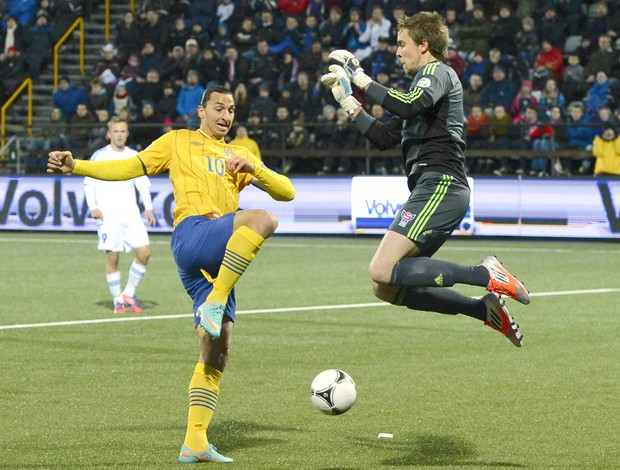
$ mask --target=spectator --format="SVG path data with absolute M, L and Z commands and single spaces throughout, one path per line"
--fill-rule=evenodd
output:
M 291 50 L 295 56 L 299 56 L 300 52 L 301 52 L 299 46 L 301 43 L 301 34 L 299 28 L 299 20 L 294 16 L 290 15 L 286 17 L 285 28 L 282 33 L 279 41 L 269 46 L 270 53 L 278 55 L 282 53 L 285 50 Z
M 547 40 L 542 40 L 542 49 L 536 57 L 534 64 L 533 82 L 536 89 L 541 89 L 548 78 L 553 78 L 559 81 L 562 79 L 564 72 L 564 61 L 562 52 L 556 48 Z
M 349 51 L 353 53 L 364 47 L 364 43 L 358 38 L 363 34 L 367 27 L 366 23 L 362 21 L 360 8 L 352 7 L 349 11 L 349 21 L 343 30 L 343 37 L 344 47 Z
M 120 82 L 126 83 L 135 79 L 140 76 L 141 68 L 141 63 L 139 55 L 132 53 L 129 57 L 127 62 L 121 70 L 120 75 Z
M 168 53 L 167 57 L 163 62 L 160 76 L 163 81 L 170 81 L 181 87 L 182 85 L 185 74 L 184 48 L 180 46 L 175 46 L 172 51 Z
M 24 62 L 19 51 L 15 46 L 11 46 L 6 53 L 0 54 L 0 105 L 6 101 L 21 84 L 26 78 L 26 72 Z
M 560 89 L 565 96 L 566 102 L 581 101 L 585 93 L 585 68 L 580 63 L 580 59 L 579 55 L 575 53 L 568 54 L 568 64 L 565 69 L 564 76 Z
M 142 44 L 149 42 L 153 45 L 156 50 L 161 51 L 166 51 L 168 46 L 168 27 L 161 18 L 160 14 L 155 8 L 150 8 L 146 11 L 145 20 L 142 24 L 141 27 Z
M 50 111 L 49 122 L 34 129 L 40 131 L 31 138 L 26 140 L 26 147 L 29 151 L 26 161 L 26 173 L 32 173 L 45 172 L 47 167 L 47 153 L 52 149 L 63 148 L 67 148 L 66 139 L 66 129 L 67 125 L 63 118 L 60 108 L 55 107 Z
M 509 134 L 511 144 L 510 148 L 516 150 L 521 156 L 517 158 L 502 158 L 502 167 L 507 169 L 508 172 L 513 172 L 520 176 L 526 174 L 528 170 L 528 160 L 521 152 L 532 149 L 533 139 L 539 138 L 539 122 L 537 108 L 530 104 L 526 108 L 523 114 L 516 115 L 513 119 Z
M 566 31 L 568 35 L 581 35 L 583 23 L 584 23 L 583 6 L 583 2 L 580 0 L 562 0 L 558 1 L 554 1 L 555 6 L 557 9 L 558 16 L 562 17 L 562 21 L 566 26 Z
M 249 81 L 249 93 L 254 96 L 258 93 L 258 89 L 261 84 L 265 83 L 269 84 L 276 83 L 279 73 L 279 69 L 276 57 L 270 54 L 268 42 L 262 40 L 257 43 L 255 57 L 251 60 L 249 74 L 248 73 Z
M 168 43 L 168 47 L 172 49 L 177 46 L 183 49 L 188 39 L 190 39 L 190 34 L 187 28 L 187 24 L 184 17 L 179 17 L 175 19 L 174 24 L 169 36 Z
M 366 28 L 363 33 L 359 36 L 359 41 L 362 43 L 368 43 L 369 45 L 354 52 L 359 61 L 362 61 L 371 56 L 373 52 L 377 50 L 379 46 L 379 41 L 381 37 L 388 39 L 390 35 L 391 21 L 386 18 L 385 17 L 383 9 L 380 5 L 375 5 L 372 9 L 372 14 L 366 22 Z
M 335 141 L 340 143 L 340 148 L 352 150 L 360 147 L 360 139 L 361 135 L 351 123 L 346 112 L 339 107 L 336 112 L 336 130 Z M 362 163 L 361 159 L 339 158 L 336 161 L 337 166 L 336 171 L 339 174 L 350 172 L 354 174 L 365 174 L 367 170 Z
M 319 35 L 322 47 L 340 49 L 343 45 L 343 32 L 346 25 L 347 24 L 343 17 L 343 12 L 340 6 L 335 5 L 330 7 L 328 17 L 319 24 Z M 367 42 L 368 39 L 359 38 L 361 42 Z
M 248 135 L 248 131 L 246 127 L 242 125 L 237 126 L 235 138 L 230 141 L 228 145 L 234 145 L 243 147 L 248 149 L 253 154 L 261 160 L 262 158 L 259 146 L 257 142 Z
M 491 33 L 490 42 L 493 46 L 497 48 L 504 54 L 513 56 L 517 54 L 516 39 L 521 29 L 521 22 L 514 16 L 508 4 L 501 4 L 499 7 L 499 14 L 493 23 L 493 28 Z
M 232 40 L 236 47 L 238 51 L 242 54 L 252 49 L 256 43 L 256 32 L 254 24 L 252 18 L 247 17 L 242 20 L 240 27 L 234 34 Z
M 317 17 L 312 15 L 305 16 L 304 24 L 304 28 L 302 28 L 301 53 L 305 53 L 309 51 L 313 43 L 317 41 L 321 43 L 320 39 L 319 30 L 319 23 Z
M 539 152 L 548 152 L 556 150 L 560 147 L 559 146 L 554 137 L 554 127 L 549 123 L 541 123 L 539 120 L 537 128 L 531 125 L 529 129 L 529 137 L 532 144 L 532 149 Z M 549 176 L 551 172 L 550 158 L 538 156 L 531 159 L 529 175 L 532 176 L 542 177 Z
M 589 85 L 595 82 L 597 72 L 602 71 L 608 76 L 611 76 L 614 66 L 619 58 L 619 53 L 612 48 L 611 36 L 604 34 L 598 38 L 598 50 L 591 54 L 586 66 L 586 81 Z
M 125 64 L 131 54 L 139 54 L 143 44 L 143 40 L 136 17 L 132 12 L 128 11 L 123 16 L 122 21 L 117 24 L 113 43 L 118 49 L 118 58 L 119 64 Z
M 563 109 L 565 105 L 566 101 L 563 94 L 559 89 L 556 79 L 550 78 L 545 83 L 543 90 L 541 91 L 539 103 L 539 110 L 545 118 L 549 118 L 551 111 L 551 109 L 557 106 Z
M 618 123 L 618 120 L 612 111 L 608 106 L 602 106 L 598 111 L 593 121 L 596 125 L 595 130 L 596 135 L 601 135 L 606 127 L 610 125 L 615 127 Z
M 292 164 L 292 168 L 299 173 L 315 173 L 317 170 L 316 160 L 308 158 L 304 151 L 310 148 L 311 144 L 310 135 L 302 119 L 298 117 L 293 122 L 293 127 L 286 139 L 286 149 L 293 150 L 296 157 L 288 164 Z M 283 170 L 285 174 L 290 170 L 287 164 Z
M 250 65 L 248 60 L 239 54 L 236 46 L 231 44 L 227 47 L 225 56 L 223 60 L 223 68 L 222 66 L 223 76 L 222 80 L 228 88 L 233 89 L 241 82 L 246 82 L 248 76 Z
M 94 115 L 98 124 L 90 129 L 88 137 L 88 142 L 87 146 L 88 150 L 88 155 L 106 145 L 107 139 L 107 125 L 110 118 L 110 114 L 108 109 L 98 109 L 94 111 Z
M 596 160 L 594 170 L 594 175 L 603 177 L 614 176 L 620 176 L 620 139 L 617 135 L 613 125 L 607 125 L 601 135 L 594 138 L 592 152 Z
M 387 37 L 380 37 L 377 48 L 375 49 L 367 60 L 369 67 L 366 69 L 370 71 L 370 77 L 376 80 L 377 75 L 382 72 L 390 73 L 396 68 L 396 55 L 390 49 Z
M 156 102 L 156 107 L 159 111 L 160 116 L 164 119 L 168 119 L 174 122 L 177 117 L 176 107 L 177 97 L 175 88 L 174 83 L 170 81 L 166 81 L 163 85 L 162 95 L 160 99 Z
M 497 105 L 493 108 L 490 120 L 490 147 L 494 149 L 507 149 L 511 147 L 511 142 L 510 138 L 511 130 L 511 118 L 504 105 Z M 493 170 L 493 174 L 497 176 L 503 176 L 508 172 L 509 160 L 502 157 L 499 161 L 499 166 Z
M 280 66 L 280 73 L 277 79 L 277 84 L 280 89 L 293 83 L 297 80 L 297 75 L 299 71 L 299 62 L 290 50 L 285 50 L 282 54 Z
M 554 106 L 550 112 L 548 123 L 552 126 L 553 132 L 553 138 L 556 148 L 559 149 L 566 148 L 568 136 L 567 135 L 567 130 L 563 116 L 562 109 L 558 106 Z M 570 168 L 570 160 L 567 164 L 557 157 L 554 156 L 551 167 L 551 175 L 555 177 L 564 175 L 564 167 Z
M 56 42 L 58 37 L 49 24 L 47 15 L 39 14 L 36 18 L 35 22 L 27 31 L 24 40 L 24 52 L 23 57 L 28 66 L 29 73 L 32 79 L 36 81 L 40 79 L 40 73 L 51 63 L 53 47 Z
M 594 136 L 594 129 L 591 125 L 593 120 L 585 114 L 585 106 L 581 103 L 573 103 L 570 107 L 570 116 L 567 123 L 571 124 L 567 128 L 567 148 L 587 151 L 591 150 Z M 585 174 L 590 170 L 591 164 L 591 160 L 586 158 L 582 160 L 574 159 L 571 162 L 571 166 L 566 169 L 569 173 Z
M 273 126 L 269 126 L 263 136 L 249 135 L 259 142 L 259 144 L 269 149 L 284 149 L 286 146 L 286 140 L 292 131 L 290 115 L 289 109 L 281 105 L 276 108 L 276 118 Z M 270 168 L 274 168 L 281 172 L 286 173 L 291 169 L 291 162 L 285 160 L 279 164 L 269 159 L 265 162 Z M 261 119 L 258 111 L 250 111 L 250 119 Z M 253 130 L 260 127 L 252 125 L 249 129 Z M 264 139 L 262 145 L 260 139 Z M 257 118 L 252 118 L 252 116 L 257 116 Z
M 483 85 L 482 77 L 478 74 L 474 72 L 469 78 L 468 86 L 464 89 L 463 96 L 463 105 L 465 114 L 468 115 L 472 112 L 472 107 L 481 105 L 481 92 Z
M 220 0 L 217 7 L 216 14 L 219 24 L 225 24 L 229 29 L 232 25 L 232 19 L 234 15 L 235 11 L 235 3 L 231 0 Z
M 250 107 L 251 110 L 257 110 L 260 114 L 262 118 L 262 122 L 271 122 L 275 119 L 275 115 L 277 106 L 271 97 L 270 94 L 271 89 L 269 84 L 265 82 L 259 86 L 259 93 L 258 97 L 254 99 Z
M 321 69 L 322 63 L 322 53 L 323 49 L 320 40 L 315 40 L 311 45 L 309 50 L 301 54 L 299 58 L 299 71 L 314 75 L 316 74 L 318 70 L 323 70 Z
M 469 148 L 473 150 L 478 149 L 487 149 L 489 145 L 490 127 L 489 129 L 490 120 L 484 113 L 480 105 L 472 106 L 471 112 L 468 116 L 465 123 L 466 141 Z M 490 174 L 492 168 L 493 160 L 489 158 L 476 158 L 475 163 L 470 169 L 470 173 L 483 175 Z
M 543 17 L 537 23 L 537 32 L 539 39 L 541 42 L 545 41 L 554 46 L 557 47 L 564 44 L 566 37 L 566 24 L 563 19 L 558 16 L 554 7 L 550 4 L 544 8 Z
M 597 113 L 599 109 L 605 106 L 610 107 L 615 107 L 616 103 L 615 97 L 618 91 L 616 87 L 612 87 L 612 83 L 604 71 L 598 71 L 596 74 L 596 79 L 587 92 L 584 101 L 586 108 L 586 114 L 593 118 Z
M 75 86 L 66 75 L 59 78 L 58 89 L 52 94 L 52 106 L 60 108 L 60 109 L 65 120 L 69 123 L 72 119 L 77 110 L 78 104 L 88 104 L 88 98 L 82 89 Z
M 217 8 L 218 4 L 216 0 L 192 0 L 188 5 L 184 16 L 188 19 L 187 24 L 190 29 L 195 23 L 200 23 L 202 27 L 205 31 L 214 32 L 217 25 Z
M 493 72 L 496 66 L 501 66 L 503 69 L 507 79 L 511 82 L 513 80 L 512 71 L 512 64 L 505 55 L 504 57 L 501 52 L 498 48 L 492 47 L 488 52 L 488 57 L 483 75 L 482 76 L 484 83 L 490 83 L 493 79 Z
M 160 100 L 163 94 L 163 86 L 161 82 L 160 72 L 156 68 L 152 68 L 147 71 L 145 79 L 139 79 L 134 88 L 132 95 L 134 101 L 138 108 L 142 105 L 143 101 L 148 100 L 152 101 L 154 105 Z
M 156 50 L 154 44 L 148 41 L 144 43 L 140 56 L 140 72 L 137 78 L 138 83 L 142 83 L 146 77 L 149 70 L 159 70 L 162 66 L 165 59 L 160 52 Z
M 515 94 L 515 89 L 514 84 L 509 81 L 506 77 L 506 69 L 502 66 L 498 65 L 493 68 L 493 72 L 492 74 L 493 80 L 484 85 L 481 92 L 481 105 L 485 111 L 486 114 L 490 114 L 492 109 L 498 105 L 502 105 L 505 109 L 509 109 Z
M 208 47 L 213 49 L 216 54 L 220 57 L 224 55 L 227 47 L 230 44 L 232 44 L 232 36 L 229 30 L 228 24 L 221 23 L 217 26 L 216 33 L 208 44 L 203 44 L 201 48 L 204 49 Z
M 219 84 L 222 76 L 222 63 L 218 55 L 210 48 L 205 48 L 202 52 L 200 57 L 197 62 L 196 69 L 201 79 L 201 83 L 207 88 L 211 85 Z
M 124 109 L 131 111 L 132 115 L 135 108 L 135 104 L 125 83 L 120 81 L 117 85 L 113 94 L 111 110 L 111 114 L 115 116 L 120 116 L 121 111 Z
M 190 70 L 187 74 L 186 81 L 177 98 L 177 106 L 178 120 L 188 126 L 196 126 L 199 122 L 197 115 L 197 107 L 196 103 L 199 103 L 202 95 L 205 89 L 199 82 L 199 78 L 198 73 L 194 70 Z
M 70 124 L 67 129 L 67 144 L 70 149 L 71 147 L 74 158 L 85 159 L 89 153 L 88 146 L 90 133 L 93 128 L 98 122 L 96 117 L 90 112 L 86 103 L 81 103 L 77 105 L 76 111 L 71 120 Z
M 317 87 L 312 85 L 310 82 L 308 73 L 300 72 L 297 78 L 297 82 L 292 85 L 291 90 L 292 102 L 295 106 L 293 113 L 297 112 L 302 113 L 306 116 L 315 116 L 318 112 L 320 105 L 319 95 Z
M 528 16 L 522 19 L 520 31 L 517 33 L 516 42 L 517 55 L 526 61 L 530 67 L 533 67 L 534 62 L 539 51 L 539 39 L 535 29 L 535 23 L 533 18 Z
M 104 109 L 109 110 L 112 98 L 111 93 L 104 85 L 103 80 L 98 76 L 96 76 L 90 80 L 90 89 L 87 96 L 91 111 L 94 112 L 99 109 Z
M 463 76 L 463 80 L 465 83 L 469 82 L 469 79 L 472 74 L 478 74 L 483 81 L 486 74 L 487 66 L 487 61 L 483 53 L 479 51 L 476 51 L 470 54 L 467 62 L 465 72 Z
M 595 3 L 595 16 L 587 19 L 586 23 L 583 30 L 583 37 L 590 41 L 591 44 L 597 44 L 601 36 L 606 35 L 614 39 L 618 37 L 618 33 L 620 30 L 620 23 L 617 14 L 613 16 L 609 14 L 609 7 L 606 1 L 599 1 Z
M 235 101 L 235 121 L 246 123 L 249 116 L 250 108 L 250 101 L 248 93 L 247 88 L 244 83 L 239 83 L 235 88 L 233 94 Z
M 162 121 L 161 117 L 156 112 L 155 103 L 151 100 L 147 99 L 142 102 L 139 115 L 131 127 L 131 132 L 135 146 L 135 150 L 140 151 L 146 148 L 153 141 L 161 135 L 161 131 L 160 129 Z
M 315 145 L 317 150 L 332 150 L 341 148 L 340 143 L 336 139 L 337 126 L 336 107 L 330 104 L 323 106 L 322 112 L 317 118 L 317 125 L 315 131 Z M 322 165 L 317 174 L 321 176 L 335 173 L 340 165 L 340 159 L 332 157 L 332 153 L 338 152 L 330 152 L 330 155 L 322 159 Z
M 94 75 L 100 78 L 105 86 L 113 88 L 117 83 L 120 76 L 121 68 L 121 63 L 118 54 L 117 48 L 111 43 L 106 43 L 102 48 L 100 52 L 102 57 L 96 64 L 94 70 Z
M 25 34 L 26 34 L 25 28 L 13 17 L 6 15 L 4 25 L 0 21 L 0 58 L 3 54 L 7 54 L 9 48 L 13 47 L 20 51 L 24 49 Z
M 466 65 L 465 61 L 460 55 L 454 43 L 450 40 L 448 43 L 448 53 L 447 57 L 444 62 L 448 65 L 454 70 L 461 81 L 463 81 Z
M 264 127 L 261 123 L 261 117 L 259 111 L 250 111 L 248 115 L 247 125 L 249 137 L 256 141 L 261 148 L 265 148 L 265 144 L 269 141 Z M 276 169 L 276 165 L 269 167 L 275 169 Z M 283 148 L 282 144 L 279 148 Z M 262 161 L 265 161 L 264 156 Z
M 447 7 L 445 13 L 445 20 L 447 28 L 449 33 L 449 37 L 453 42 L 456 49 L 459 50 L 460 46 L 460 32 L 462 27 L 462 23 L 458 15 L 456 8 L 452 7 Z M 398 20 L 393 23 L 398 25 Z
M 484 15 L 484 10 L 481 4 L 476 3 L 471 14 L 466 16 L 459 34 L 460 44 L 460 50 L 467 52 L 479 51 L 486 55 L 490 47 L 489 42 L 493 29 L 493 25 Z
M 183 61 L 183 67 L 186 75 L 188 70 L 195 70 L 198 60 L 200 56 L 200 49 L 199 42 L 194 38 L 192 37 L 186 41 L 185 46 L 185 53 Z
M 305 13 L 307 18 L 308 17 L 321 18 L 325 18 L 328 10 L 327 0 L 309 0 Z
M 513 116 L 518 115 L 522 115 L 525 111 L 527 107 L 531 105 L 538 109 L 539 105 L 537 98 L 533 95 L 532 90 L 532 82 L 528 80 L 523 80 L 521 83 L 520 89 L 512 101 L 510 111 Z
M 8 16 L 16 19 L 19 24 L 24 27 L 31 23 L 35 17 L 37 10 L 37 4 L 35 0 L 23 0 L 19 1 L 10 1 L 9 6 L 6 16 Z
M 273 12 L 267 9 L 263 9 L 260 14 L 260 22 L 257 26 L 256 31 L 257 41 L 265 41 L 269 44 L 277 43 L 278 39 L 277 26 L 275 25 L 274 20 Z M 250 56 L 245 56 L 249 59 L 253 58 Z

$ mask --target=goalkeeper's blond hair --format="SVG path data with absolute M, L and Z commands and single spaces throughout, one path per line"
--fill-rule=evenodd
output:
M 444 61 L 447 57 L 447 53 L 449 33 L 443 18 L 436 12 L 420 12 L 411 16 L 407 16 L 399 22 L 397 27 L 398 31 L 405 29 L 415 44 L 421 45 L 424 41 L 428 42 L 430 52 L 436 59 Z

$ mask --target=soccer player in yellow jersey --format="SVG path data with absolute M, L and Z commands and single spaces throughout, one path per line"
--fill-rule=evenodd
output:
M 167 133 L 131 159 L 96 162 L 74 160 L 70 151 L 53 151 L 49 153 L 48 172 L 78 174 L 104 180 L 123 180 L 145 175 L 154 175 L 168 170 L 175 197 L 174 224 L 171 247 L 183 284 L 194 303 L 195 328 L 199 336 L 200 356 L 189 386 L 190 403 L 186 435 L 178 460 L 182 463 L 215 462 L 232 462 L 230 458 L 221 455 L 207 439 L 207 432 L 218 398 L 221 379 L 230 351 L 235 314 L 234 285 L 254 258 L 264 242 L 277 228 L 277 219 L 272 213 L 262 210 L 238 210 L 238 192 L 251 183 L 267 192 L 274 200 L 291 201 L 296 193 L 289 179 L 266 168 L 257 157 L 245 148 L 226 144 L 224 138 L 230 130 L 234 120 L 235 104 L 232 92 L 222 86 L 212 86 L 204 92 L 197 110 L 200 121 L 199 130 L 174 130 Z

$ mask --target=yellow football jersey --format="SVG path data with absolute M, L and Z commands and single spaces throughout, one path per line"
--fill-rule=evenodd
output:
M 175 226 L 186 217 L 197 215 L 217 217 L 236 210 L 239 204 L 238 197 L 239 191 L 251 183 L 253 176 L 247 173 L 235 174 L 226 171 L 225 160 L 239 156 L 261 167 L 262 162 L 246 148 L 227 144 L 224 140 L 215 140 L 200 130 L 173 130 L 160 137 L 137 155 L 145 166 L 148 175 L 154 175 L 167 170 L 173 187 L 176 206 L 173 213 Z

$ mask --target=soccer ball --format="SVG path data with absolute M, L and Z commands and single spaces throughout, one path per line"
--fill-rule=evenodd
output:
M 343 371 L 338 369 L 330 369 L 322 372 L 317 375 L 312 382 L 311 387 L 311 401 L 321 413 L 332 415 L 338 415 L 347 411 L 352 407 L 356 400 L 356 388 L 355 383 L 351 377 Z

